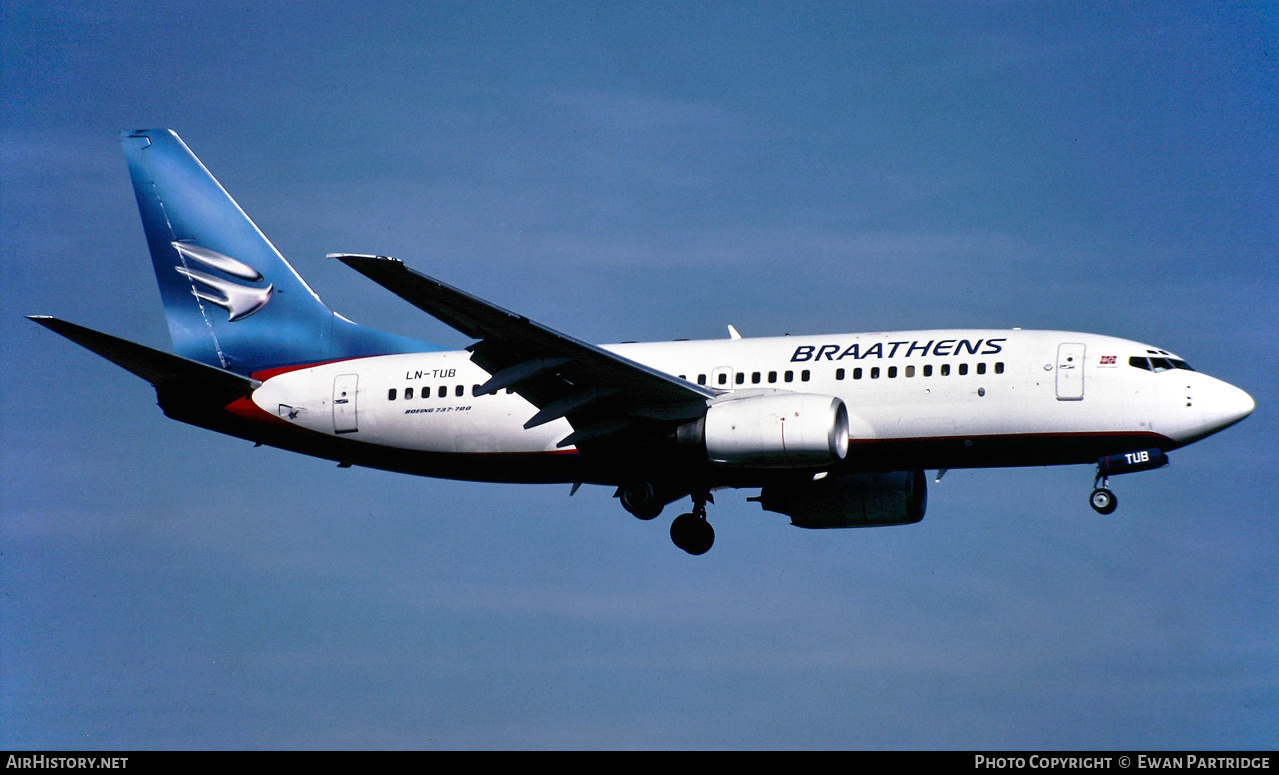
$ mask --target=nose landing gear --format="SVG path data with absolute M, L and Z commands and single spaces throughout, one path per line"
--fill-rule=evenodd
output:
M 1108 476 L 1155 469 L 1168 465 L 1168 457 L 1162 449 L 1155 447 L 1142 450 L 1106 456 L 1098 460 L 1096 476 L 1094 482 L 1094 489 L 1090 496 L 1090 504 L 1094 510 L 1101 514 L 1106 515 L 1115 511 L 1117 507 L 1117 498 L 1109 489 Z
M 1117 507 L 1117 498 L 1109 488 L 1108 478 L 1103 471 L 1106 458 L 1099 462 L 1094 482 L 1094 489 L 1090 496 L 1090 504 L 1093 509 L 1100 514 L 1107 515 L 1115 511 Z
M 700 555 L 706 553 L 714 544 L 714 530 L 706 518 L 706 502 L 713 502 L 709 493 L 693 495 L 694 507 L 691 513 L 680 514 L 671 524 L 670 535 L 673 542 L 677 547 L 692 555 Z

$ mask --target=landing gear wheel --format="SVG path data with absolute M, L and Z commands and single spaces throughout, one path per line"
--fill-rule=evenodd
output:
M 1098 488 L 1093 491 L 1090 497 L 1090 504 L 1094 510 L 1101 514 L 1106 515 L 1110 514 L 1116 510 L 1117 506 L 1117 498 L 1110 490 L 1103 488 Z
M 694 556 L 706 553 L 712 546 L 714 542 L 714 531 L 711 525 L 703 518 L 691 513 L 686 513 L 677 517 L 672 523 L 670 530 L 671 539 L 677 547 Z

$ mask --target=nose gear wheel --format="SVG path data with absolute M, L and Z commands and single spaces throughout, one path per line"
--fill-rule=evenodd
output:
M 1090 495 L 1090 504 L 1093 509 L 1100 514 L 1107 515 L 1113 513 L 1117 507 L 1117 498 L 1109 488 L 1107 478 L 1102 476 L 1099 471 L 1094 483 L 1095 488 Z

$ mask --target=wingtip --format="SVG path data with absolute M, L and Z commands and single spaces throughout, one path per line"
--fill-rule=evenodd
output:
M 181 138 L 175 130 L 161 127 L 153 127 L 149 128 L 141 128 L 125 129 L 121 130 L 119 134 L 121 141 L 140 138 L 152 139 L 158 135 L 168 135 L 180 140 Z
M 345 263 L 350 263 L 354 261 L 381 261 L 398 264 L 404 263 L 396 258 L 387 256 L 367 254 L 329 253 L 326 258 L 339 260 Z

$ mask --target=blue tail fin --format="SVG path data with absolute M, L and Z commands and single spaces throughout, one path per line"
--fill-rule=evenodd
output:
M 246 375 L 268 368 L 354 357 L 441 349 L 426 343 L 360 326 L 334 313 L 316 295 L 174 132 L 167 130 L 139 130 L 122 132 L 122 142 L 176 353 L 184 357 Z

